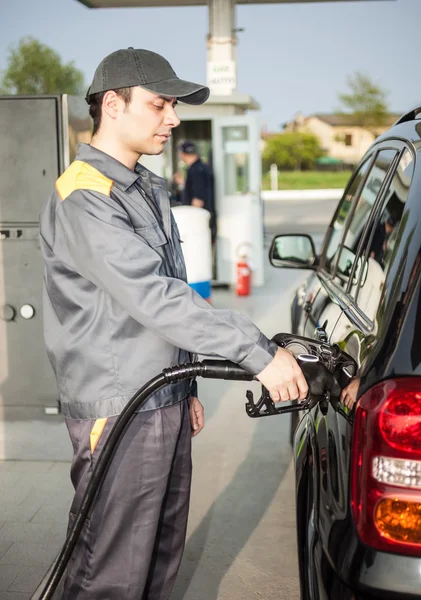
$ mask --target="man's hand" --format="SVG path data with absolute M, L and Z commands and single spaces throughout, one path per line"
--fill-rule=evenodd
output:
M 302 400 L 306 398 L 308 391 L 308 385 L 300 367 L 292 354 L 287 350 L 278 347 L 274 359 L 255 377 L 265 386 L 274 402 L 300 399 Z
M 351 411 L 356 402 L 360 384 L 360 378 L 356 376 L 348 385 L 348 386 L 343 389 L 341 395 L 341 402 Z
M 189 410 L 190 414 L 190 418 L 192 433 L 192 437 L 197 436 L 204 427 L 204 410 L 203 406 L 197 397 L 192 396 L 190 400 L 190 408 Z
M 185 183 L 185 180 L 183 174 L 180 172 L 175 172 L 173 176 L 173 180 L 176 185 L 183 187 Z
M 198 198 L 193 198 L 191 204 L 195 207 L 204 208 L 204 201 Z

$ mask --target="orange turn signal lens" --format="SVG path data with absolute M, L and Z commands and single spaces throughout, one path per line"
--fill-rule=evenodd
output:
M 389 539 L 411 544 L 421 544 L 421 502 L 403 501 L 404 500 L 386 498 L 380 501 L 377 506 L 375 512 L 375 521 L 377 526 L 381 533 Z

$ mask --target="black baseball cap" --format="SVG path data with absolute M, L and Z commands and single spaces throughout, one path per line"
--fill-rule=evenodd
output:
M 186 154 L 197 154 L 197 148 L 195 144 L 193 142 L 186 140 L 178 146 L 179 151 L 180 151 Z
M 104 58 L 96 69 L 92 83 L 87 92 L 86 97 L 87 103 L 93 94 L 120 88 L 140 86 L 150 91 L 163 96 L 174 97 L 187 104 L 196 105 L 203 104 L 208 99 L 210 92 L 208 87 L 198 84 L 179 79 L 168 61 L 157 53 L 148 50 L 129 48 L 116 51 Z

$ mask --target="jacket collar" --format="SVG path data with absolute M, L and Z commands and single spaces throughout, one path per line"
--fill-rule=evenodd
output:
M 87 144 L 82 143 L 79 144 L 77 154 L 75 159 L 88 163 L 104 175 L 113 180 L 117 186 L 126 190 L 138 180 L 141 172 L 133 171 L 111 156 Z
M 104 175 L 110 178 L 121 189 L 127 192 L 130 187 L 134 185 L 136 181 L 140 180 L 140 186 L 144 189 L 147 194 L 152 195 L 158 203 L 163 217 L 164 228 L 168 236 L 171 237 L 171 223 L 169 199 L 164 180 L 153 173 L 137 162 L 134 172 L 114 158 L 107 154 L 87 144 L 79 143 L 77 154 L 75 159 L 88 163 Z

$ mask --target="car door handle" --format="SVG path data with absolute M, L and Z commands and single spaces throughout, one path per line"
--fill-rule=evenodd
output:
M 306 301 L 304 304 L 303 309 L 306 314 L 310 314 L 310 313 L 312 309 L 312 302 L 310 301 Z

